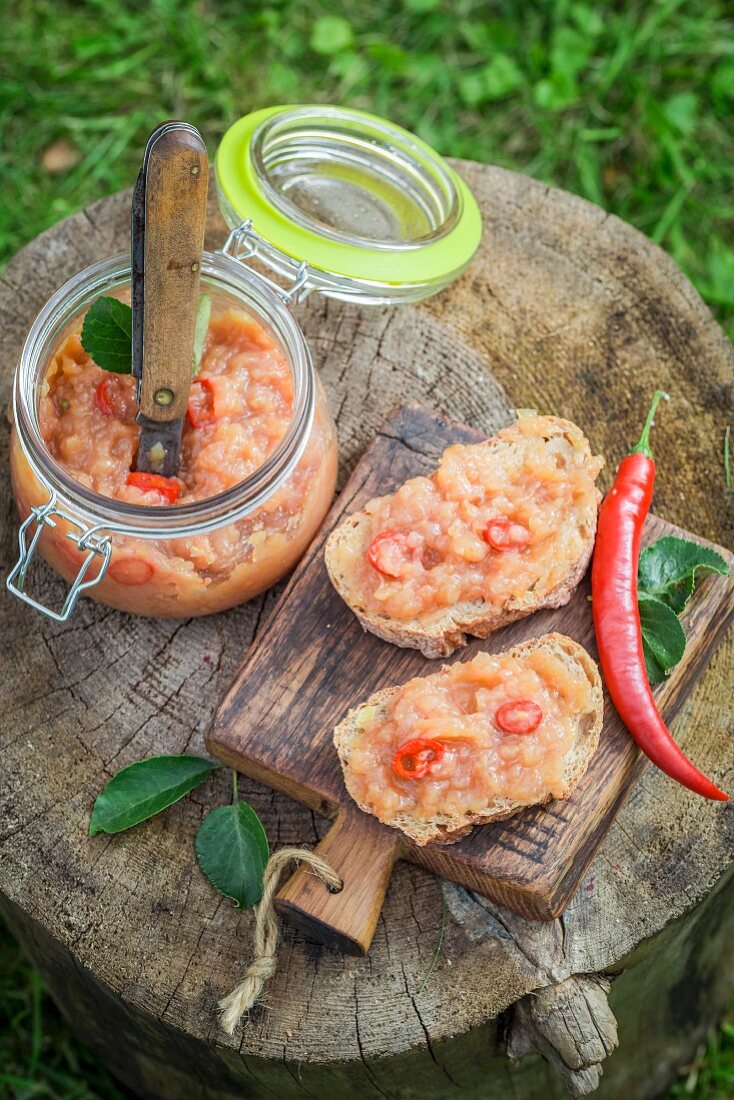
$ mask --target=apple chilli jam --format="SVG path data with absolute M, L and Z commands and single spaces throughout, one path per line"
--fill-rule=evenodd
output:
M 337 439 L 325 396 L 294 322 L 274 293 L 271 301 L 252 275 L 229 257 L 204 255 L 201 288 L 212 297 L 212 310 L 200 368 L 191 386 L 177 479 L 161 479 L 132 473 L 139 431 L 136 421 L 135 378 L 101 370 L 83 350 L 79 335 L 85 310 L 100 294 L 129 296 L 129 264 L 124 257 L 100 263 L 63 288 L 61 302 L 52 303 L 36 347 L 38 358 L 28 363 L 30 378 L 19 377 L 37 392 L 33 403 L 16 404 L 11 459 L 14 495 L 22 521 L 54 501 L 40 530 L 39 550 L 50 565 L 72 585 L 88 561 L 82 584 L 94 581 L 94 598 L 121 610 L 164 617 L 200 615 L 232 607 L 266 589 L 296 563 L 320 525 L 332 499 L 337 467 Z M 247 294 L 251 278 L 258 298 Z
M 561 797 L 567 784 L 565 772 L 580 720 L 592 719 L 595 702 L 584 667 L 543 646 L 526 653 L 478 653 L 473 659 L 448 666 L 429 676 L 410 680 L 393 695 L 386 710 L 367 705 L 355 717 L 363 736 L 349 754 L 350 794 L 383 821 L 405 812 L 419 821 L 427 822 L 437 815 L 479 814 L 494 797 L 529 806 L 548 796 Z
M 338 462 L 335 426 L 305 339 L 288 307 L 311 292 L 370 305 L 417 300 L 438 291 L 466 267 L 479 244 L 481 225 L 475 202 L 457 175 L 428 147 L 400 129 L 364 113 L 329 107 L 280 107 L 246 116 L 228 130 L 217 153 L 216 176 L 221 209 L 232 231 L 221 252 L 203 254 L 200 289 L 212 303 L 202 358 L 191 385 L 178 476 L 170 479 L 134 472 L 139 433 L 134 376 L 103 371 L 81 345 L 85 312 L 102 295 L 130 301 L 130 261 L 126 255 L 100 261 L 69 279 L 42 309 L 27 338 L 16 373 L 12 408 L 11 475 L 20 520 L 20 556 L 7 581 L 10 592 L 55 619 L 67 619 L 81 592 L 120 610 L 162 617 L 186 617 L 219 611 L 244 602 L 271 586 L 297 562 L 322 523 L 334 491 Z M 35 549 L 71 587 L 60 610 L 52 610 L 26 592 L 26 579 Z M 277 282 L 246 265 L 254 257 L 278 276 Z

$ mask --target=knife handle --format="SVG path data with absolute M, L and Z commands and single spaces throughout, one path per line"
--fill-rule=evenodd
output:
M 164 125 L 151 138 L 146 154 L 144 193 L 145 209 L 144 218 L 143 367 L 139 411 L 150 420 L 165 423 L 182 419 L 186 412 L 192 373 L 195 323 L 204 235 L 208 181 L 208 164 L 205 143 L 194 127 L 173 124 Z

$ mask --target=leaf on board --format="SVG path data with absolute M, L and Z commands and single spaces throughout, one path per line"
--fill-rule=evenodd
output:
M 680 614 L 693 592 L 698 574 L 713 572 L 728 576 L 729 568 L 724 558 L 714 550 L 693 541 L 670 535 L 664 536 L 643 550 L 640 556 L 638 572 L 638 585 L 640 594 L 651 596 L 670 607 L 676 614 Z
M 638 602 L 645 660 L 650 684 L 658 684 L 665 680 L 669 672 L 681 659 L 685 650 L 686 640 L 685 633 L 675 612 L 666 604 L 652 597 L 642 596 Z

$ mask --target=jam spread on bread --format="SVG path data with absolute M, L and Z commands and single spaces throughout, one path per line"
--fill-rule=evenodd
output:
M 583 725 L 592 722 L 599 701 L 586 667 L 552 646 L 496 654 L 480 653 L 469 661 L 456 663 L 426 677 L 415 678 L 394 691 L 383 708 L 367 705 L 354 715 L 359 732 L 348 752 L 348 787 L 353 799 L 385 821 L 408 814 L 414 823 L 481 813 L 494 798 L 529 805 L 567 793 L 569 760 Z
M 570 447 L 564 437 L 551 437 L 546 417 L 528 416 L 501 432 L 492 447 L 483 443 L 448 447 L 433 475 L 408 480 L 392 495 L 372 500 L 364 508 L 372 535 L 366 549 L 346 540 L 339 548 L 338 566 L 351 587 L 359 593 L 363 613 L 383 615 L 400 621 L 424 620 L 450 606 L 474 600 L 498 606 L 526 595 L 540 584 L 547 591 L 562 582 L 582 556 L 589 539 L 589 523 L 594 524 L 599 494 L 594 482 L 604 460 L 591 455 L 587 444 Z M 568 522 L 577 514 L 583 522 Z

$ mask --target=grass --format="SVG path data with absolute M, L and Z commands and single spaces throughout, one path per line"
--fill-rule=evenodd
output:
M 413 129 L 444 153 L 499 163 L 577 192 L 635 224 L 672 253 L 734 336 L 734 182 L 734 13 L 726 0 L 643 0 L 597 3 L 548 0 L 520 6 L 508 0 L 351 0 L 348 20 L 323 0 L 273 0 L 268 4 L 233 0 L 137 0 L 119 6 L 105 0 L 0 0 L 3 25 L 12 29 L 0 41 L 0 124 L 5 137 L 0 155 L 0 260 L 44 228 L 95 198 L 133 183 L 147 132 L 164 117 L 185 117 L 202 128 L 212 151 L 228 123 L 252 108 L 275 102 L 331 100 L 378 111 Z M 47 171 L 43 154 L 59 139 L 75 162 L 64 171 Z
M 164 117 L 184 117 L 200 127 L 212 151 L 229 123 L 250 109 L 277 102 L 334 101 L 379 112 L 414 130 L 445 154 L 500 164 L 576 192 L 632 222 L 672 254 L 734 337 L 734 13 L 727 0 L 621 0 L 603 3 L 545 0 L 523 5 L 505 0 L 351 0 L 346 16 L 324 0 L 131 0 L 123 5 L 104 0 L 0 0 L 0 132 L 0 265 L 37 233 L 90 201 L 133 183 L 147 133 Z M 0 941 L 0 1014 L 6 1018 L 0 1037 L 0 1097 L 122 1100 L 125 1095 L 70 1033 L 8 935 Z M 703 1100 L 734 1097 L 734 1023 L 726 1023 L 670 1096 Z
M 0 1099 L 5 1100 L 127 1100 L 133 1095 L 120 1088 L 97 1059 L 79 1043 L 60 1017 L 35 971 L 30 967 L 4 925 L 0 924 Z
M 682 1071 L 680 1080 L 669 1090 L 668 1100 L 730 1100 L 734 1095 L 734 1011 L 732 1011 L 722 1025 L 719 1031 L 712 1034 L 705 1048 L 694 1061 L 693 1065 Z

